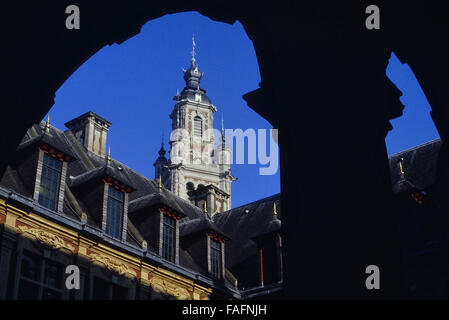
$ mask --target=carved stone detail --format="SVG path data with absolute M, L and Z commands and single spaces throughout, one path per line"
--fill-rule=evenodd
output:
M 178 286 L 166 280 L 156 276 L 153 276 L 150 280 L 150 284 L 153 289 L 154 290 L 158 292 L 172 296 L 179 300 L 186 300 L 190 299 L 190 295 L 187 289 Z
M 99 254 L 93 254 L 89 256 L 92 262 L 99 262 L 105 265 L 107 269 L 120 275 L 124 275 L 126 272 L 130 272 L 130 271 L 126 264 L 122 262 L 121 261 L 111 257 Z
M 64 239 L 54 234 L 41 229 L 28 227 L 22 225 L 17 228 L 20 233 L 27 233 L 35 236 L 38 241 L 49 247 L 57 249 L 65 248 L 73 252 L 75 251 L 75 247 L 72 245 L 65 242 Z

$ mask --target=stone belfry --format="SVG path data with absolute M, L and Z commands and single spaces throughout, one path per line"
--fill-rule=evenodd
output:
M 172 120 L 172 131 L 170 138 L 169 179 L 165 180 L 164 185 L 177 195 L 204 209 L 210 215 L 231 209 L 231 183 L 236 179 L 231 176 L 230 167 L 231 152 L 225 143 L 224 135 L 220 138 L 220 142 L 216 146 L 213 126 L 214 114 L 217 110 L 208 97 L 205 90 L 200 87 L 200 83 L 203 73 L 199 70 L 195 57 L 195 42 L 192 37 L 193 43 L 192 56 L 189 70 L 184 70 L 185 88 L 174 97 L 175 105 L 170 116 Z M 217 135 L 221 135 L 219 130 Z

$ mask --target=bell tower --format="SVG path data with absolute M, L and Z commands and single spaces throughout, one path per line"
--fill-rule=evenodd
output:
M 166 185 L 170 185 L 173 193 L 204 209 L 204 202 L 206 202 L 207 210 L 211 215 L 231 209 L 231 183 L 235 180 L 230 173 L 230 150 L 226 147 L 224 138 L 219 131 L 213 129 L 214 115 L 217 109 L 206 94 L 206 90 L 200 88 L 200 81 L 204 74 L 199 70 L 195 56 L 195 41 L 192 37 L 193 47 L 189 70 L 183 70 L 184 74 L 185 86 L 181 93 L 177 93 L 173 99 L 176 103 L 170 116 L 172 120 L 172 132 L 170 138 L 170 157 L 169 166 L 171 181 Z M 222 136 L 219 142 L 216 146 L 215 139 L 216 134 Z

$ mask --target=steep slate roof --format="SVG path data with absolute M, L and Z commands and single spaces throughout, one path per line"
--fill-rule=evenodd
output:
M 129 212 L 133 212 L 159 204 L 163 204 L 176 211 L 182 213 L 182 210 L 177 204 L 171 196 L 167 196 L 168 191 L 160 189 L 160 192 L 149 194 L 141 197 L 130 202 L 128 208 Z
M 256 244 L 254 239 L 265 234 L 273 232 L 279 232 L 281 227 L 280 214 L 280 193 L 236 208 L 235 208 L 214 216 L 214 224 L 229 236 L 232 240 L 226 243 L 226 260 L 229 266 L 231 267 L 243 261 L 256 250 Z M 273 210 L 275 201 L 277 207 L 278 217 L 275 217 Z
M 126 171 L 112 167 L 111 165 L 105 163 L 101 166 L 94 169 L 86 172 L 78 176 L 71 178 L 71 182 L 70 185 L 72 188 L 83 184 L 89 181 L 106 176 L 109 176 L 121 182 L 134 189 L 132 180 L 129 179 L 129 175 L 126 174 Z
M 399 202 L 399 213 L 398 211 L 402 256 L 406 258 L 436 252 L 449 247 L 449 218 L 447 214 L 446 189 L 437 185 L 437 176 L 442 143 L 440 138 L 395 154 L 389 157 L 390 170 L 393 192 L 397 195 Z M 411 193 L 416 191 L 423 191 L 425 202 L 420 204 L 411 197 Z M 402 159 L 403 175 L 400 173 L 399 160 Z
M 14 168 L 10 166 L 8 166 L 5 171 L 5 172 L 1 178 L 1 185 L 13 190 L 18 193 L 28 197 L 32 197 L 32 192 L 31 188 L 26 186 L 22 179 Z
M 199 217 L 197 218 L 181 222 L 180 227 L 180 238 L 200 232 L 210 230 L 214 231 L 219 234 L 230 240 L 230 236 L 225 233 L 207 218 Z
M 426 143 L 404 151 L 394 154 L 389 157 L 390 175 L 392 184 L 393 192 L 397 194 L 415 189 L 423 190 L 434 184 L 436 181 L 436 177 L 439 153 L 441 146 L 441 139 L 437 139 Z M 402 165 L 404 173 L 404 176 L 400 173 L 399 160 L 402 159 Z
M 38 125 L 34 125 L 33 127 L 37 135 L 29 138 L 27 134 L 22 143 L 18 146 L 17 151 L 23 150 L 33 146 L 40 142 L 48 144 L 74 159 L 76 159 L 75 154 L 72 149 L 68 144 L 63 132 L 51 126 L 50 127 L 48 132 L 44 130 Z
M 196 89 L 184 88 L 180 96 L 181 99 L 186 99 L 192 101 L 196 101 L 195 98 L 195 94 L 200 94 L 201 96 L 201 102 L 205 104 L 212 104 L 212 103 L 210 99 L 206 94 L 206 90 L 202 89 Z

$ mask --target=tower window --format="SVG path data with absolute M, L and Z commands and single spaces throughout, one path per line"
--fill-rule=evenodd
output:
M 202 137 L 202 119 L 198 116 L 197 115 L 194 119 L 194 136 L 201 137 Z
M 62 165 L 62 161 L 54 158 L 44 153 L 40 186 L 38 202 L 42 205 L 52 210 L 56 210 L 57 205 L 58 201 L 57 201 L 60 182 Z
M 174 262 L 175 242 L 175 233 L 176 221 L 172 218 L 167 215 L 163 214 L 163 219 L 162 242 L 162 258 Z
M 211 272 L 214 277 L 219 278 L 220 278 L 222 266 L 221 265 L 221 243 L 218 241 L 214 239 L 210 238 L 210 250 L 211 268 Z
M 122 225 L 122 219 L 124 199 L 124 195 L 122 191 L 117 190 L 110 186 L 108 189 L 107 212 L 106 227 L 106 234 L 116 238 L 120 238 L 121 229 Z

